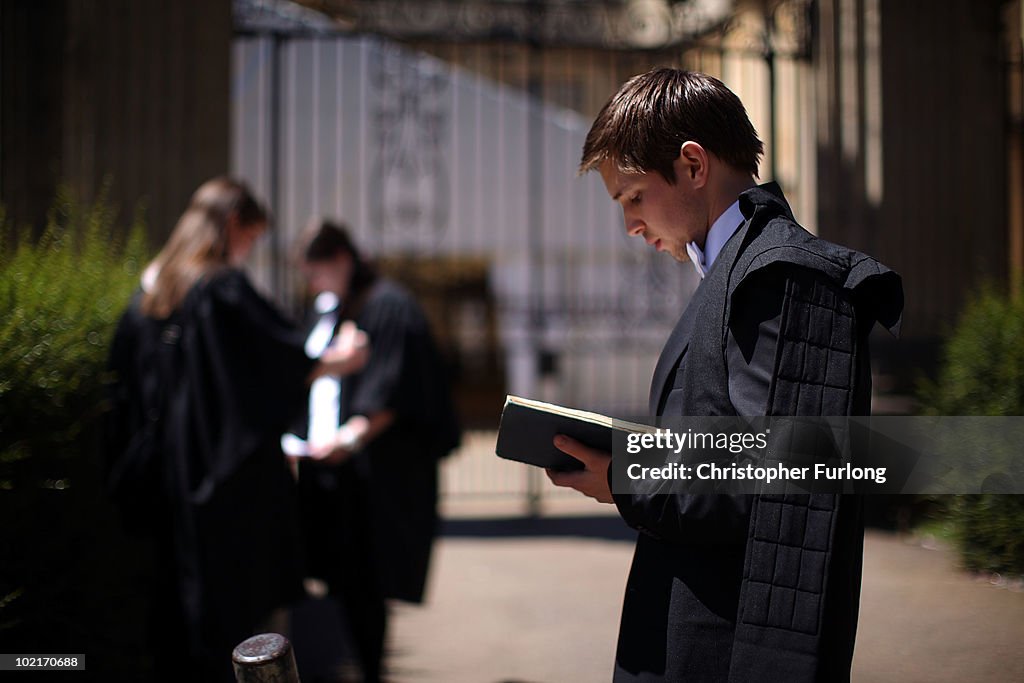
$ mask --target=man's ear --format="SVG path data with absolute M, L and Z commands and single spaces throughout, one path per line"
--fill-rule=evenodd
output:
M 685 141 L 680 148 L 680 154 L 676 161 L 676 167 L 677 180 L 684 179 L 690 183 L 692 187 L 697 188 L 703 187 L 707 183 L 709 167 L 709 156 L 707 152 L 699 143 L 692 141 Z

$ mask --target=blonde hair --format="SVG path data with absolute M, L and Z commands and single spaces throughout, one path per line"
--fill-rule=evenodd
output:
M 227 227 L 233 216 L 241 226 L 253 226 L 268 223 L 267 212 L 242 182 L 226 177 L 217 177 L 206 182 L 197 189 L 165 245 L 149 267 L 157 271 L 154 284 L 143 293 L 140 310 L 147 316 L 160 319 L 168 317 L 179 308 L 191 288 L 204 277 L 227 265 L 228 261 Z

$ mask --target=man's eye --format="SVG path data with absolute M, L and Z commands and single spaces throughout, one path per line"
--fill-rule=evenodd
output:
M 642 195 L 640 194 L 635 194 L 629 201 L 633 204 L 639 204 L 641 200 Z

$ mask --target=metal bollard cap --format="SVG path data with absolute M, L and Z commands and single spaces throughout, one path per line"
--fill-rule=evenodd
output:
M 235 647 L 232 657 L 233 661 L 240 664 L 261 664 L 277 660 L 287 656 L 291 650 L 291 645 L 287 638 L 277 633 L 266 633 L 257 635 L 249 638 Z

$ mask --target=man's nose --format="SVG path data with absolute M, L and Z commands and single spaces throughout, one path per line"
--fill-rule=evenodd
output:
M 632 221 L 627 220 L 626 225 L 627 236 L 642 236 L 646 227 L 643 221 L 636 220 Z

